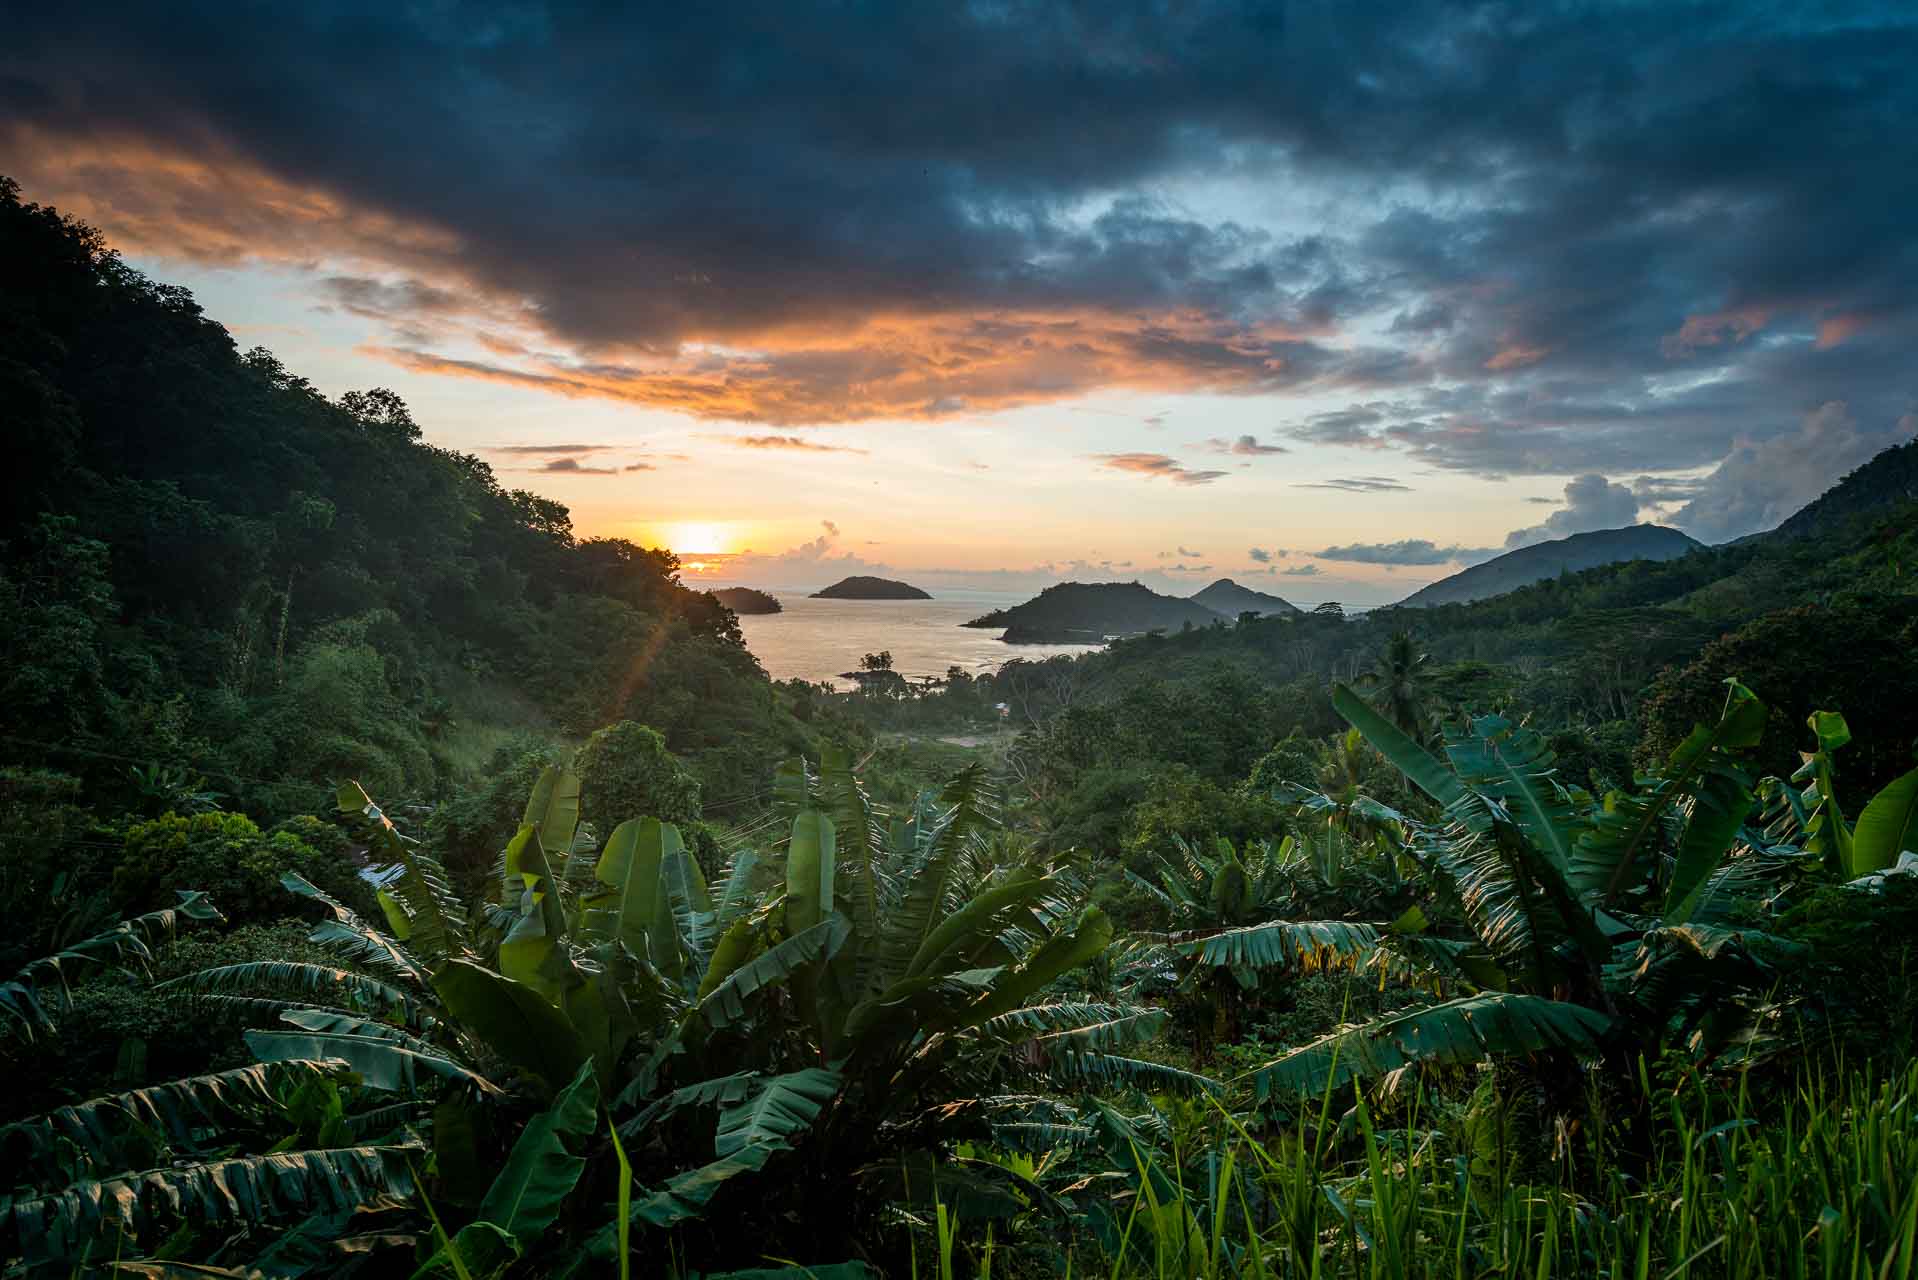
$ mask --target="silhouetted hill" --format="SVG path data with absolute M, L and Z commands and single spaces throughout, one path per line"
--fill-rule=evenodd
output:
M 717 589 L 710 592 L 718 601 L 733 610 L 734 614 L 749 615 L 777 614 L 783 611 L 780 602 L 770 594 L 747 587 L 730 587 Z
M 1140 583 L 1074 583 L 1050 586 L 1037 597 L 1010 609 L 998 610 L 963 625 L 974 627 L 1006 627 L 1008 642 L 1047 643 L 1096 642 L 1110 636 L 1183 628 L 1187 623 L 1204 627 L 1219 620 L 1218 614 L 1195 602 L 1157 594 Z
M 1887 449 L 1844 477 L 1829 490 L 1791 516 L 1769 534 L 1755 536 L 1791 539 L 1835 531 L 1861 514 L 1879 512 L 1918 499 L 1918 440 Z
M 1541 580 L 1617 562 L 1640 560 L 1662 561 L 1676 559 L 1702 548 L 1702 544 L 1676 529 L 1655 525 L 1636 525 L 1617 529 L 1593 531 L 1521 548 L 1428 585 L 1400 602 L 1400 607 L 1423 607 L 1480 600 L 1506 593 Z
M 1264 615 L 1283 615 L 1300 613 L 1298 608 L 1282 598 L 1242 586 L 1228 578 L 1217 581 L 1190 597 L 1193 601 L 1220 615 L 1233 620 L 1246 611 Z
M 924 600 L 933 598 L 929 593 L 905 583 L 871 576 L 854 575 L 843 579 L 839 582 L 812 594 L 812 598 L 878 600 Z

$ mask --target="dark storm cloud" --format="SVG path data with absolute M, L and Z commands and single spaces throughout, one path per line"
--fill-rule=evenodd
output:
M 1890 424 L 1909 408 L 1917 327 L 1918 34 L 1909 6 L 1623 5 L 1123 5 L 579 7 L 555 5 L 159 6 L 111 1 L 86 7 L 16 6 L 0 61 L 0 149 L 34 198 L 78 196 L 120 242 L 148 252 L 335 263 L 326 296 L 395 330 L 379 353 L 413 368 L 741 421 L 783 423 L 968 414 L 1110 388 L 1352 396 L 1287 433 L 1318 444 L 1402 451 L 1424 465 L 1482 475 L 1696 471 L 1799 431 L 1806 415 L 1840 400 L 1857 423 Z M 1213 178 L 1259 183 L 1327 212 L 1316 231 L 1262 229 L 1206 194 Z M 489 362 L 439 350 L 462 309 Z

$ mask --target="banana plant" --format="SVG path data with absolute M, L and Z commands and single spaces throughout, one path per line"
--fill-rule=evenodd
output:
M 1787 780 L 1767 777 L 1760 785 L 1766 801 L 1767 834 L 1777 841 L 1801 834 L 1808 850 L 1820 857 L 1829 869 L 1853 881 L 1894 867 L 1905 852 L 1918 851 L 1918 768 L 1899 776 L 1882 788 L 1861 810 L 1855 823 L 1848 821 L 1837 795 L 1835 753 L 1852 740 L 1849 727 L 1841 713 L 1817 710 L 1806 720 L 1817 745 L 1812 752 L 1803 753 L 1804 764 Z
M 1432 937 L 1419 928 L 1402 929 L 1393 949 L 1398 958 L 1466 988 L 1451 1001 L 1330 1035 L 1254 1070 L 1250 1078 L 1260 1096 L 1286 1100 L 1342 1082 L 1379 1076 L 1413 1063 L 1473 1061 L 1489 1056 L 1559 1050 L 1593 1057 L 1626 1042 L 1644 1048 L 1693 1036 L 1707 1020 L 1763 987 L 1768 971 L 1751 959 L 1767 949 L 1759 937 L 1714 945 L 1704 908 L 1742 868 L 1725 866 L 1756 803 L 1742 754 L 1756 744 L 1765 719 L 1762 703 L 1734 680 L 1717 724 L 1700 725 L 1640 789 L 1599 799 L 1556 780 L 1554 757 L 1539 734 L 1499 717 L 1482 717 L 1444 737 L 1442 761 L 1340 684 L 1333 687 L 1334 707 L 1439 807 L 1438 822 L 1408 824 L 1410 850 L 1434 887 L 1455 899 L 1473 936 L 1462 941 Z M 1682 963 L 1688 982 L 1669 980 Z

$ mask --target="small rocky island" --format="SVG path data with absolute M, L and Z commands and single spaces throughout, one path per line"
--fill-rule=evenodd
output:
M 710 592 L 717 600 L 739 615 L 750 615 L 776 614 L 783 611 L 780 602 L 773 596 L 765 592 L 745 587 L 719 588 Z
M 870 576 L 854 575 L 812 594 L 811 598 L 858 600 L 928 600 L 933 598 L 929 593 L 903 582 Z

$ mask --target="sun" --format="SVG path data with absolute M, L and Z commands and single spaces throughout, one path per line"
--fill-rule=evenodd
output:
M 669 543 L 672 551 L 680 556 L 718 554 L 725 551 L 725 535 L 719 526 L 707 523 L 682 523 L 671 526 Z

